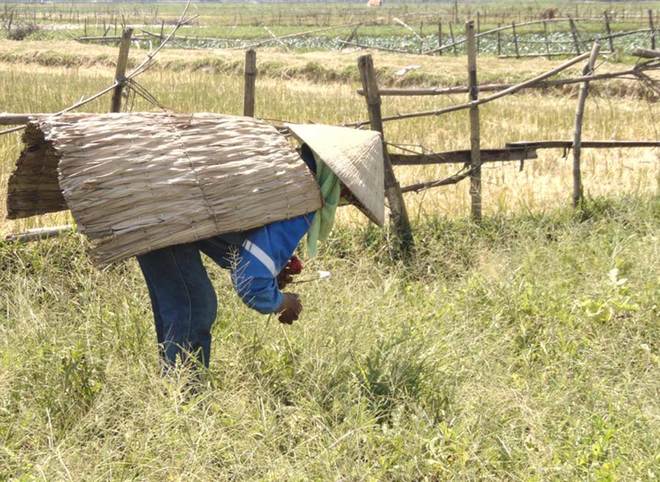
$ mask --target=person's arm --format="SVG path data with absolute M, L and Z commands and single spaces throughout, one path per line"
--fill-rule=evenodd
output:
M 253 272 L 258 270 L 250 269 L 250 264 L 245 263 L 241 263 L 242 266 L 232 272 L 232 279 L 236 292 L 244 303 L 251 308 L 263 314 L 267 314 L 277 312 L 278 308 L 282 305 L 284 298 L 283 294 L 279 289 L 276 281 L 273 277 L 255 273 Z M 250 259 L 250 263 L 256 263 Z
M 245 304 L 263 314 L 281 312 L 280 321 L 290 323 L 298 318 L 302 307 L 298 296 L 292 293 L 282 293 L 278 286 L 278 276 L 287 264 L 300 240 L 308 230 L 309 224 L 309 216 L 300 216 L 293 219 L 275 222 L 251 231 L 240 248 L 238 257 L 234 264 L 232 271 L 232 281 L 238 294 Z

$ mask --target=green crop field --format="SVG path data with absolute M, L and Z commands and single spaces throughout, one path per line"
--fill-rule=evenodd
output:
M 304 37 L 285 40 L 292 49 L 327 49 L 341 46 L 340 40 L 347 38 L 355 26 L 359 25 L 359 38 L 363 44 L 391 48 L 432 48 L 438 45 L 438 25 L 443 24 L 442 44 L 450 43 L 453 34 L 457 40 L 462 37 L 464 19 L 479 17 L 479 31 L 483 32 L 514 22 L 524 24 L 518 28 L 521 44 L 525 44 L 522 54 L 538 49 L 544 29 L 541 24 L 525 25 L 531 21 L 547 18 L 549 10 L 557 18 L 573 17 L 578 20 L 580 33 L 584 36 L 605 35 L 604 12 L 608 12 L 613 33 L 649 27 L 648 10 L 658 16 L 659 1 L 644 1 L 575 3 L 567 1 L 552 2 L 544 0 L 531 2 L 460 2 L 457 9 L 449 2 L 412 3 L 388 2 L 382 8 L 368 8 L 364 3 L 306 3 L 280 4 L 193 3 L 190 9 L 191 23 L 181 28 L 178 47 L 207 48 L 243 47 L 254 40 L 270 38 L 266 28 L 275 35 L 289 35 L 310 30 L 321 30 Z M 175 23 L 183 7 L 184 3 L 50 3 L 40 4 L 7 2 L 0 8 L 0 26 L 34 26 L 27 36 L 34 39 L 64 39 L 81 36 L 118 36 L 123 24 L 135 25 L 137 29 L 158 36 L 164 27 Z M 564 51 L 572 44 L 568 22 L 551 22 L 547 25 L 550 41 L 565 42 Z M 617 42 L 619 49 L 647 42 L 648 34 L 640 33 L 631 38 L 626 37 Z M 495 52 L 495 35 L 483 39 L 484 52 Z M 502 40 L 506 51 L 511 51 L 511 33 L 506 31 Z M 4 32 L 0 27 L 0 39 Z
M 191 392 L 189 372 L 160 376 L 149 295 L 134 259 L 98 271 L 85 253 L 89 243 L 79 233 L 25 245 L 3 241 L 6 234 L 72 222 L 67 212 L 14 221 L 5 220 L 4 200 L 0 211 L 0 480 L 599 480 L 657 480 L 660 474 L 659 338 L 660 260 L 660 152 L 658 148 L 583 150 L 584 203 L 578 210 L 571 209 L 571 155 L 560 150 L 539 150 L 539 159 L 483 166 L 484 221 L 478 225 L 469 219 L 468 181 L 405 196 L 416 240 L 416 257 L 407 265 L 391 255 L 391 231 L 377 229 L 351 208 L 341 208 L 335 229 L 315 260 L 305 260 L 307 273 L 330 270 L 330 280 L 299 285 L 304 311 L 292 327 L 247 309 L 233 292 L 227 273 L 207 262 L 220 301 L 206 386 Z M 66 31 L 42 28 L 21 41 L 0 39 L 0 112 L 54 112 L 111 84 L 117 47 L 81 43 L 68 38 L 96 28 L 123 14 L 127 24 L 158 24 L 152 19 L 176 20 L 182 4 L 75 4 L 13 5 L 25 21 L 36 12 L 38 25 L 67 25 Z M 366 103 L 358 94 L 357 50 L 336 48 L 329 44 L 257 50 L 256 115 L 269 120 L 340 124 L 367 119 Z M 174 45 L 159 52 L 157 64 L 137 80 L 164 106 L 176 112 L 242 113 L 244 51 Z M 448 22 L 452 15 L 451 4 L 389 4 L 377 13 L 356 5 L 320 4 L 266 5 L 192 4 L 200 19 L 184 33 L 250 42 L 265 36 L 257 17 L 278 34 L 384 16 L 439 14 Z M 511 141 L 572 138 L 578 86 L 524 91 L 481 107 L 481 148 L 498 148 Z M 657 94 L 643 83 L 620 80 L 593 83 L 585 114 L 583 139 L 659 140 Z M 455 86 L 467 83 L 465 55 L 426 56 L 371 51 L 381 86 Z M 385 124 L 389 143 L 431 151 L 470 149 L 468 113 L 464 111 Z M 563 60 L 497 58 L 486 42 L 478 61 L 480 82 L 520 82 L 559 65 Z M 485 23 L 527 19 L 554 5 L 545 1 L 480 3 Z M 464 95 L 383 98 L 384 115 L 446 107 L 467 100 Z M 659 6 L 657 2 L 558 3 L 571 15 L 597 15 L 607 8 L 629 17 Z M 22 147 L 20 132 L 0 136 L 0 196 L 5 200 L 8 178 Z M 447 177 L 462 166 L 396 167 L 401 185 Z M 630 45 L 621 44 L 614 54 L 600 57 L 598 73 L 631 68 Z M 406 42 L 412 37 L 387 23 L 365 26 L 365 38 Z M 125 112 L 159 109 L 131 93 L 123 102 Z M 110 100 L 105 96 L 84 107 L 87 112 L 108 112 Z M 144 59 L 148 45 L 131 47 L 129 69 Z M 462 18 L 478 8 L 472 4 L 460 8 Z M 578 75 L 581 64 L 560 75 Z

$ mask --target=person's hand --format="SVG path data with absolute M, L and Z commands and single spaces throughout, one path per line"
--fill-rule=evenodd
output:
M 283 293 L 284 298 L 280 306 L 276 311 L 281 314 L 277 319 L 282 323 L 291 324 L 298 319 L 303 308 L 298 294 L 294 293 Z
M 277 278 L 277 283 L 278 287 L 280 290 L 284 289 L 287 285 L 293 281 L 293 277 L 287 265 L 278 275 Z
M 294 255 L 288 262 L 287 264 L 277 276 L 277 283 L 280 290 L 285 288 L 287 285 L 293 281 L 293 275 L 297 275 L 301 272 L 303 267 L 302 263 L 298 257 Z

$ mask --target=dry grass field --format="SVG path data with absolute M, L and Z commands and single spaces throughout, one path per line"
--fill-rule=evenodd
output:
M 521 171 L 518 163 L 486 165 L 483 174 L 485 223 L 470 223 L 467 183 L 406 196 L 417 239 L 418 255 L 410 267 L 388 259 L 388 234 L 367 225 L 356 212 L 344 211 L 329 243 L 307 269 L 331 270 L 330 282 L 300 285 L 305 311 L 301 320 L 289 329 L 247 310 L 232 293 L 226 273 L 210 268 L 220 302 L 208 388 L 194 395 L 186 390 L 186 376 L 160 378 L 147 292 L 134 260 L 100 272 L 90 264 L 78 235 L 23 246 L 0 241 L 0 479 L 89 480 L 105 479 L 192 480 L 658 480 L 658 373 L 658 307 L 660 259 L 659 149 L 585 150 L 583 174 L 587 203 L 577 212 L 570 209 L 571 161 L 558 150 L 544 150 Z M 366 105 L 358 95 L 357 52 L 284 53 L 265 49 L 258 52 L 257 115 L 264 118 L 302 122 L 344 123 L 367 118 Z M 0 112 L 52 112 L 110 83 L 117 49 L 61 41 L 1 42 L 0 47 Z M 164 106 L 179 112 L 206 111 L 239 114 L 242 110 L 242 52 L 163 50 L 158 65 L 138 79 Z M 530 91 L 489 104 L 481 110 L 482 148 L 499 147 L 512 140 L 571 139 L 577 90 Z M 638 87 L 622 83 L 595 88 L 587 103 L 583 139 L 659 139 L 658 106 Z M 461 85 L 466 79 L 465 58 L 406 56 L 372 53 L 383 85 Z M 388 141 L 438 151 L 470 148 L 467 113 L 460 113 L 385 124 Z M 481 81 L 518 81 L 559 64 L 548 60 L 514 61 L 484 57 L 479 62 Z M 384 99 L 385 114 L 436 108 L 465 101 L 464 94 L 450 97 Z M 21 147 L 19 134 L 0 136 L 0 197 L 5 197 L 7 180 Z M 397 168 L 401 184 L 443 177 L 457 171 L 458 167 Z M 0 223 L 0 234 L 70 221 L 67 213 Z M 130 97 L 125 104 L 134 111 L 155 109 L 143 100 Z M 108 97 L 86 106 L 91 113 L 108 111 Z M 409 64 L 421 65 L 408 76 L 397 77 L 395 71 Z M 611 60 L 601 70 L 626 68 Z M 145 52 L 132 51 L 133 66 Z
M 263 118 L 299 122 L 345 123 L 366 119 L 366 106 L 355 90 L 359 87 L 355 52 L 288 54 L 267 50 L 259 52 L 258 63 L 261 74 L 257 82 L 257 115 Z M 4 95 L 1 104 L 7 112 L 45 112 L 54 111 L 104 87 L 112 77 L 113 48 L 66 43 L 34 42 L 18 45 L 0 41 L 0 81 Z M 139 79 L 164 106 L 179 112 L 211 111 L 238 114 L 242 113 L 242 52 L 167 50 L 161 54 L 159 66 Z M 484 176 L 484 199 L 486 213 L 537 212 L 564 205 L 569 201 L 571 185 L 571 161 L 559 150 L 543 150 L 537 160 L 528 161 L 522 172 L 518 163 L 486 165 Z M 497 148 L 513 140 L 571 139 L 577 89 L 548 92 L 530 91 L 482 107 L 482 148 Z M 595 86 L 586 111 L 584 139 L 658 139 L 657 106 L 644 98 L 643 87 L 634 83 L 618 81 L 608 87 Z M 645 194 L 656 192 L 658 175 L 658 152 L 652 149 L 586 150 L 584 158 L 584 185 L 589 196 L 626 193 Z M 388 140 L 395 144 L 409 144 L 408 148 L 439 151 L 469 148 L 469 126 L 466 111 L 442 116 L 392 122 L 386 125 Z M 435 58 L 374 53 L 374 60 L 385 85 L 429 82 L 421 85 L 462 85 L 466 76 L 463 58 Z M 416 217 L 427 211 L 461 217 L 466 215 L 469 203 L 464 183 L 417 195 L 407 195 Z M 498 81 L 515 82 L 534 76 L 560 63 L 546 60 L 519 61 L 485 58 L 480 64 L 482 82 Z M 432 109 L 463 102 L 465 94 L 448 97 L 384 98 L 384 114 Z M 398 175 L 403 185 L 421 180 L 440 178 L 455 171 L 460 166 L 399 168 Z M 11 161 L 19 151 L 19 134 L 0 139 L 4 154 L 0 176 L 4 185 L 11 169 Z M 396 78 L 395 71 L 409 64 L 421 65 L 414 73 L 416 79 Z M 138 97 L 128 105 L 134 111 L 155 109 Z M 106 111 L 109 99 L 100 99 L 88 107 L 88 111 Z M 609 62 L 600 67 L 602 71 L 625 69 L 626 65 Z M 3 231 L 25 227 L 22 222 L 3 224 Z M 135 64 L 145 53 L 134 50 L 130 61 Z

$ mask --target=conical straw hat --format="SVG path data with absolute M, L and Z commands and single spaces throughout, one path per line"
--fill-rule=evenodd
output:
M 322 161 L 326 163 L 362 205 L 364 214 L 381 227 L 384 222 L 384 176 L 382 142 L 379 132 L 334 126 L 317 124 L 286 124 L 297 139 L 307 145 Z

